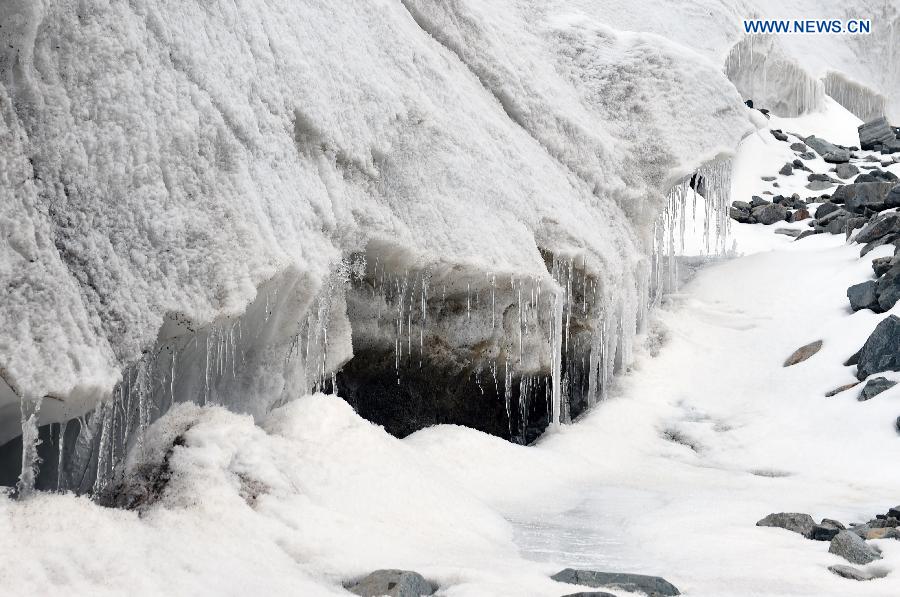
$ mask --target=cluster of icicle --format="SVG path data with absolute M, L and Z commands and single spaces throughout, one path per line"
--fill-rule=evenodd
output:
M 551 290 L 537 278 L 512 276 L 502 281 L 488 273 L 483 287 L 466 286 L 464 317 L 473 325 L 490 325 L 504 344 L 489 361 L 474 368 L 477 385 L 493 383 L 498 396 L 505 397 L 507 414 L 518 409 L 519 429 L 510 429 L 510 436 L 524 438 L 528 404 L 534 399 L 547 400 L 551 429 L 571 421 L 570 400 L 577 395 L 588 408 L 606 397 L 613 375 L 631 363 L 634 338 L 645 326 L 650 308 L 666 293 L 677 289 L 677 254 L 684 244 L 685 223 L 698 217 L 698 206 L 703 205 L 704 237 L 708 255 L 724 255 L 727 242 L 731 163 L 725 161 L 710 163 L 674 187 L 656 224 L 650 264 L 636 272 L 634 284 L 602 289 L 582 258 L 551 257 L 547 266 L 557 287 Z M 101 495 L 123 464 L 128 449 L 143 449 L 144 430 L 178 401 L 224 406 L 240 411 L 240 406 L 217 390 L 238 378 L 245 361 L 243 335 L 250 333 L 240 318 L 220 322 L 163 343 L 126 369 L 111 398 L 86 415 L 53 427 L 58 449 L 56 489 Z M 402 367 L 422 363 L 427 354 L 427 338 L 434 319 L 462 297 L 448 297 L 446 285 L 433 289 L 429 271 L 394 274 L 375 263 L 371 291 L 376 318 L 389 317 L 394 323 L 395 364 L 399 383 Z M 336 388 L 327 364 L 328 329 L 335 291 L 344 291 L 366 266 L 358 257 L 342 262 L 289 345 L 284 362 L 301 367 L 308 392 Z M 38 418 L 41 401 L 22 400 L 23 457 L 18 493 L 24 497 L 34 490 L 38 464 Z M 533 348 L 543 346 L 551 366 L 550 376 L 527 372 Z M 501 291 L 515 303 L 515 332 L 505 329 L 498 299 Z M 264 320 L 270 316 L 278 297 L 266 294 Z
M 872 91 L 868 88 L 849 80 L 835 72 L 830 72 L 824 80 L 825 92 L 839 104 L 864 121 L 868 121 L 885 115 L 887 101 L 885 97 Z

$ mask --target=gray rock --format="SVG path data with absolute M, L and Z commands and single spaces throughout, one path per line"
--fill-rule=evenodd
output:
M 818 219 L 822 218 L 830 213 L 831 213 L 842 208 L 838 205 L 829 201 L 822 204 L 816 209 L 814 216 L 817 220 Z
M 877 297 L 879 307 L 882 312 L 888 312 L 900 299 L 900 265 L 894 265 L 877 280 L 875 290 Z
M 837 521 L 829 519 L 823 519 L 821 523 L 815 525 L 810 533 L 809 538 L 814 540 L 823 541 L 830 541 L 841 531 L 846 529 L 843 524 Z
M 799 208 L 789 216 L 789 222 L 796 222 L 811 218 L 811 216 L 808 210 L 804 208 Z
M 561 597 L 617 597 L 610 593 L 604 592 L 600 592 L 590 591 L 588 592 L 581 592 L 568 594 Z
M 891 517 L 900 519 L 900 505 L 894 507 L 889 509 L 887 514 L 890 518 Z
M 838 164 L 836 168 L 836 172 L 837 176 L 843 179 L 847 179 L 859 173 L 859 169 L 855 165 L 849 164 Z
M 883 577 L 887 574 L 882 573 L 865 571 L 846 565 L 833 565 L 828 567 L 828 570 L 837 575 L 844 578 L 857 581 L 867 581 Z
M 896 139 L 886 141 L 883 145 L 882 149 L 882 153 L 885 154 L 900 152 L 900 139 L 894 138 Z
M 799 155 L 800 158 L 804 160 L 812 160 L 816 157 L 814 153 L 810 151 L 807 151 L 800 154 Z
M 880 312 L 876 290 L 876 280 L 870 280 L 859 284 L 854 285 L 848 288 L 846 293 L 850 303 L 851 309 L 855 312 L 864 309 L 870 309 L 877 312 Z
M 863 213 L 867 208 L 877 212 L 885 208 L 886 199 L 892 188 L 892 183 L 876 182 L 867 182 L 863 183 L 853 183 L 838 188 L 832 196 L 832 202 L 843 202 L 845 209 L 858 213 Z
M 732 202 L 732 207 L 736 208 L 740 210 L 749 212 L 751 209 L 750 203 L 736 200 Z
M 661 577 L 624 573 L 611 573 L 567 568 L 555 574 L 551 578 L 559 582 L 598 588 L 605 587 L 619 589 L 630 592 L 642 592 L 652 597 L 667 597 L 680 595 L 679 589 Z
M 762 176 L 761 179 L 762 180 L 766 182 L 771 182 L 776 180 L 776 177 L 772 176 Z
M 751 223 L 751 219 L 750 212 L 738 209 L 739 208 L 731 207 L 729 209 L 729 217 L 734 220 L 740 223 Z
M 859 352 L 856 379 L 863 380 L 873 374 L 888 371 L 900 371 L 900 319 L 895 315 L 890 315 L 877 325 Z
M 809 230 L 805 231 L 795 239 L 795 242 L 814 235 L 819 234 L 819 232 L 815 230 Z
M 860 252 L 860 257 L 863 257 L 871 251 L 879 246 L 881 246 L 892 243 L 900 239 L 900 235 L 896 234 L 891 234 L 870 242 L 863 247 Z
M 866 401 L 889 389 L 898 383 L 882 377 L 876 377 L 867 381 L 858 398 L 859 401 Z
M 774 513 L 767 516 L 756 523 L 756 526 L 781 528 L 798 533 L 806 537 L 810 536 L 816 524 L 814 520 L 810 515 L 802 513 Z
M 803 231 L 797 229 L 783 228 L 779 228 L 774 231 L 776 235 L 779 234 L 787 236 L 794 238 L 798 237 Z
M 772 129 L 774 130 L 770 130 L 770 132 L 777 140 L 785 142 L 789 140 L 788 139 L 787 135 L 782 132 L 783 131 L 776 129 Z
M 873 271 L 876 277 L 879 277 L 886 273 L 892 267 L 899 262 L 897 257 L 887 256 L 889 257 L 882 257 L 873 259 L 872 264 Z
M 345 587 L 349 592 L 362 597 L 378 597 L 382 596 L 395 597 L 419 597 L 432 594 L 436 591 L 437 587 L 428 582 L 419 574 L 413 571 L 395 570 L 378 570 L 373 572 L 356 582 Z
M 781 205 L 772 203 L 754 208 L 751 213 L 757 222 L 767 225 L 786 220 L 787 214 L 787 209 Z
M 790 149 L 794 151 L 799 153 L 804 152 L 807 150 L 807 146 L 803 143 L 798 141 L 799 142 L 795 142 L 790 145 Z
M 880 117 L 862 124 L 858 128 L 861 149 L 868 150 L 872 150 L 875 144 L 882 144 L 885 142 L 897 138 L 887 121 L 885 117 Z
M 830 182 L 835 184 L 841 182 L 834 179 L 828 175 L 823 173 L 812 173 L 808 175 L 807 180 L 811 182 L 817 181 Z
M 884 214 L 880 214 L 871 220 L 871 222 L 856 236 L 856 242 L 865 244 L 890 234 L 895 234 L 900 232 L 900 214 L 896 213 L 888 213 Z
M 810 190 L 815 191 L 820 191 L 828 189 L 834 186 L 836 184 L 832 182 L 816 180 L 808 183 L 805 187 Z
M 868 545 L 860 536 L 852 532 L 844 530 L 838 533 L 832 540 L 829 548 L 829 552 L 839 556 L 854 564 L 864 565 L 882 558 L 878 550 L 872 546 Z
M 792 164 L 788 163 L 784 164 L 778 173 L 783 176 L 789 176 L 793 174 L 793 168 Z
M 841 209 L 835 210 L 828 213 L 824 216 L 820 218 L 817 218 L 817 222 L 819 225 L 826 226 L 831 222 L 836 219 L 845 219 L 849 218 L 852 214 L 846 210 L 842 208 Z
M 831 397 L 856 386 L 860 383 L 858 382 L 854 382 L 852 383 L 846 384 L 838 387 L 826 393 L 824 397 Z
M 754 208 L 770 204 L 771 202 L 766 200 L 761 197 L 753 195 L 749 204 L 752 211 L 753 207 Z
M 891 172 L 878 169 L 874 169 L 858 176 L 855 181 L 856 183 L 869 182 L 891 182 L 896 184 L 898 180 L 897 176 Z
M 900 185 L 895 185 L 888 194 L 885 199 L 885 205 L 891 207 L 900 206 Z

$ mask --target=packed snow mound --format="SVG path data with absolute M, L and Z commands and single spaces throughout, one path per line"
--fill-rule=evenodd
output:
M 428 267 L 437 274 L 490 273 L 536 278 L 553 285 L 538 248 L 556 255 L 578 254 L 607 290 L 632 283 L 663 194 L 674 179 L 735 144 L 748 126 L 737 95 L 713 65 L 658 37 L 625 34 L 562 10 L 517 11 L 507 25 L 495 13 L 471 15 L 479 23 L 452 53 L 420 27 L 403 4 L 330 3 L 326 6 L 273 0 L 265 2 L 6 2 L 0 9 L 3 49 L 0 53 L 0 219 L 4 232 L 1 251 L 0 418 L 10 423 L 19 397 L 46 396 L 43 421 L 76 416 L 111 391 L 123 368 L 161 340 L 190 334 L 242 313 L 252 300 L 271 312 L 263 285 L 290 296 L 283 319 L 241 349 L 273 360 L 323 293 L 340 258 L 367 250 L 399 270 Z M 349 333 L 330 344 L 335 364 L 352 355 Z M 498 55 L 514 46 L 520 54 L 499 68 Z M 255 384 L 277 396 L 288 381 Z M 484 68 L 459 58 L 485 54 Z M 418 14 L 439 9 L 406 3 Z M 498 76 L 501 90 L 484 77 Z
M 445 582 L 460 582 L 460 568 L 473 570 L 486 558 L 517 560 L 510 524 L 478 500 L 446 479 L 417 451 L 360 417 L 340 397 L 321 395 L 305 396 L 273 411 L 258 427 L 251 418 L 216 407 L 178 404 L 146 431 L 143 443 L 133 445 L 116 485 L 108 487 L 103 499 L 131 508 L 127 510 L 106 508 L 74 495 L 38 494 L 22 502 L 0 496 L 0 546 L 6 554 L 19 554 L 3 579 L 7 590 L 24 594 L 39 594 L 52 584 L 63 584 L 72 595 L 117 594 L 126 585 L 138 594 L 241 594 L 245 593 L 322 595 L 343 594 L 340 583 L 377 568 L 412 567 Z M 435 549 L 449 555 L 443 563 L 436 566 Z M 85 538 L 97 545 L 85 552 Z M 121 549 L 123 536 L 128 536 L 128 550 Z

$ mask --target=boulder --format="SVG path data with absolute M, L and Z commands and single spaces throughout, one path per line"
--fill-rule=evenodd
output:
M 898 180 L 897 176 L 891 172 L 878 169 L 874 169 L 858 176 L 855 181 L 856 183 L 871 182 L 892 182 L 896 184 Z
M 790 144 L 790 149 L 794 151 L 799 153 L 804 152 L 807 150 L 807 146 L 803 143 L 798 141 Z
M 806 537 L 810 537 L 816 525 L 815 521 L 810 515 L 802 513 L 773 513 L 758 521 L 755 526 L 781 528 L 798 533 Z
M 836 167 L 836 172 L 837 176 L 843 179 L 847 179 L 859 173 L 859 169 L 855 165 L 849 164 L 838 164 Z
M 597 588 L 607 587 L 630 592 L 641 592 L 653 597 L 667 597 L 680 595 L 679 589 L 661 577 L 636 574 L 599 572 L 590 570 L 579 570 L 567 568 L 555 574 L 551 578 L 559 582 Z
M 866 150 L 872 150 L 875 144 L 881 144 L 892 139 L 896 139 L 896 136 L 887 121 L 885 117 L 880 117 L 862 124 L 858 128 L 861 149 Z
M 836 203 L 842 202 L 845 209 L 858 213 L 864 213 L 866 208 L 876 211 L 880 211 L 886 207 L 886 199 L 892 188 L 893 184 L 882 182 L 866 182 L 862 183 L 852 183 L 838 188 L 833 195 L 832 201 Z
M 363 597 L 378 597 L 382 596 L 395 597 L 419 597 L 433 594 L 438 588 L 426 580 L 417 572 L 391 569 L 389 570 L 378 570 L 373 572 L 361 579 L 345 587 L 350 593 Z
M 880 552 L 874 547 L 869 545 L 858 535 L 852 532 L 844 530 L 839 532 L 832 540 L 829 548 L 829 552 L 839 556 L 854 564 L 863 565 L 882 558 Z
M 821 204 L 816 210 L 814 216 L 817 220 L 818 219 L 822 218 L 830 213 L 831 213 L 842 208 L 838 205 L 829 201 Z
M 789 176 L 793 174 L 793 168 L 792 164 L 788 163 L 787 163 L 782 166 L 778 173 L 783 176 Z
M 777 140 L 785 142 L 788 141 L 788 136 L 780 130 L 776 129 L 772 129 L 770 132 Z
M 789 222 L 796 222 L 811 218 L 811 216 L 808 210 L 804 208 L 799 208 L 790 215 Z
M 815 525 L 809 535 L 809 538 L 818 541 L 831 541 L 840 531 L 845 530 L 845 526 L 841 523 L 837 521 L 829 519 L 823 519 L 820 524 Z
M 861 537 L 867 540 L 892 539 L 900 539 L 900 531 L 894 527 L 883 527 L 879 528 L 870 528 L 866 531 L 865 536 Z
M 900 214 L 896 213 L 887 213 L 876 216 L 856 237 L 856 242 L 865 244 L 890 234 L 900 233 Z
M 882 154 L 888 154 L 893 153 L 900 152 L 900 139 L 894 138 L 896 139 L 886 141 L 883 145 L 881 151 Z
M 894 243 L 900 239 L 900 234 L 891 234 L 872 241 L 865 245 L 860 251 L 860 257 L 863 257 L 871 251 L 879 246 Z
M 877 280 L 875 290 L 877 297 L 879 307 L 882 312 L 888 312 L 900 299 L 900 264 L 893 266 Z
M 787 214 L 787 209 L 780 205 L 772 203 L 756 207 L 752 210 L 751 214 L 757 222 L 767 225 L 786 220 Z
M 761 197 L 753 195 L 750 200 L 749 206 L 751 210 L 754 208 L 762 206 L 768 205 L 772 202 L 766 200 Z
M 872 266 L 873 271 L 876 277 L 880 277 L 888 271 L 897 263 L 900 262 L 897 257 L 889 256 L 887 257 L 882 257 L 873 259 Z
M 846 293 L 850 303 L 851 309 L 855 312 L 864 309 L 870 309 L 877 312 L 880 312 L 876 290 L 876 280 L 870 280 L 859 284 L 854 285 L 848 288 Z
M 895 315 L 890 315 L 878 324 L 864 344 L 859 352 L 857 367 L 857 379 L 863 380 L 873 374 L 888 371 L 895 371 L 900 370 L 900 319 Z
M 729 207 L 729 217 L 734 220 L 740 223 L 752 223 L 750 212 L 748 211 L 741 210 L 735 207 Z
M 827 163 L 839 163 L 848 162 L 850 158 L 850 152 L 846 149 L 837 146 L 823 139 L 814 136 L 810 136 L 805 139 L 806 144 L 822 157 Z
M 750 203 L 742 201 L 737 200 L 732 202 L 732 207 L 748 212 L 752 209 Z
M 858 398 L 859 401 L 867 401 L 897 384 L 897 382 L 889 380 L 883 377 L 877 377 L 868 380 L 862 390 Z
M 799 153 L 799 158 L 803 160 L 812 160 L 816 158 L 815 154 L 811 151 L 806 151 L 800 154 Z

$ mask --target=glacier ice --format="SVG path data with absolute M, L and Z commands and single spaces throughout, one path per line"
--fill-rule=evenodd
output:
M 16 0 L 0 5 L 0 227 L 4 232 L 0 250 L 0 443 L 32 428 L 39 420 L 23 425 L 22 406 L 42 398 L 40 425 L 53 425 L 58 487 L 102 490 L 124 455 L 155 419 L 177 402 L 216 404 L 256 416 L 307 392 L 340 388 L 357 355 L 376 355 L 381 375 L 403 389 L 410 373 L 438 363 L 455 367 L 481 396 L 491 394 L 510 436 L 527 440 L 530 417 L 559 425 L 603 397 L 613 372 L 628 367 L 633 336 L 647 318 L 647 308 L 675 281 L 673 250 L 693 192 L 704 196 L 710 255 L 724 250 L 727 155 L 750 127 L 740 96 L 721 68 L 737 38 L 726 27 L 739 8 L 665 2 L 626 10 L 605 2 L 434 2 L 410 0 L 392 4 L 264 2 L 35 3 Z M 697 44 L 663 19 L 683 10 L 714 33 Z M 857 82 L 863 95 L 883 93 L 887 84 L 867 75 Z M 850 81 L 845 61 L 831 70 Z M 737 69 L 732 80 L 756 73 Z

